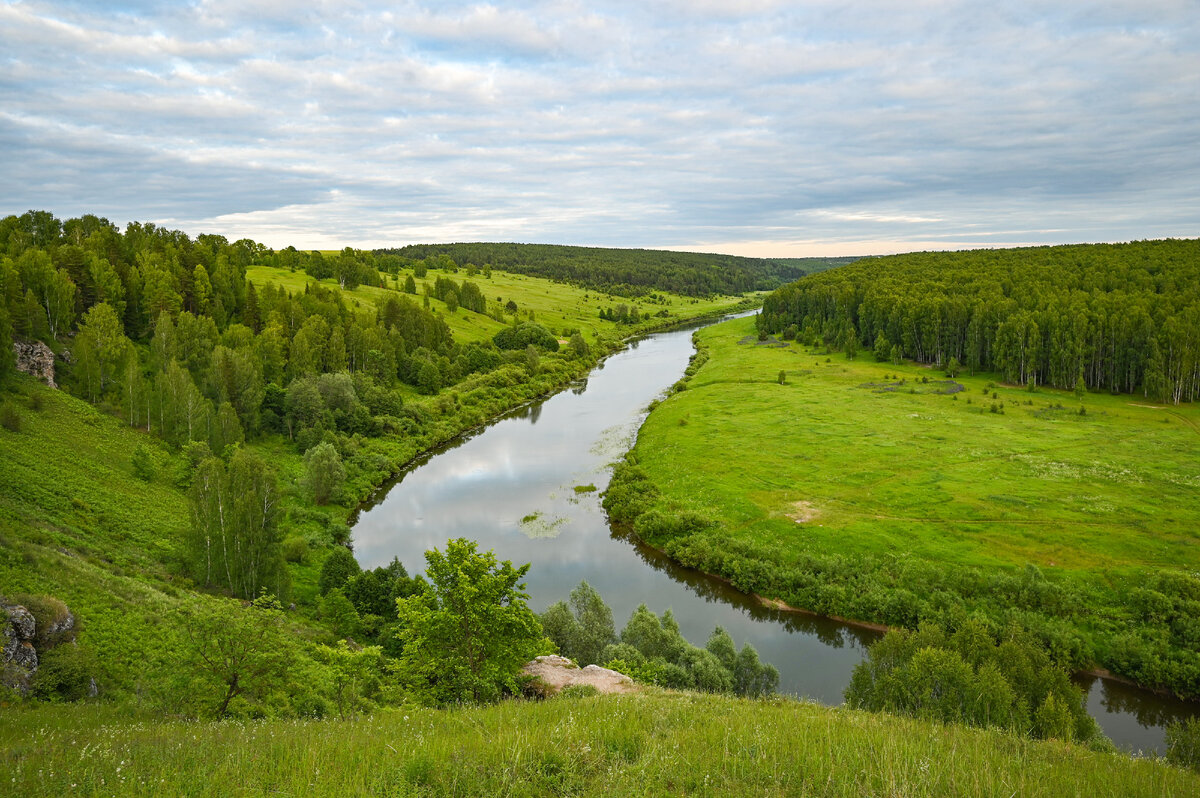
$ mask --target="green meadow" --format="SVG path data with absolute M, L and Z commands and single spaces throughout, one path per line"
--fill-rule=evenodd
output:
M 1090 394 L 1000 384 L 995 374 L 956 375 L 908 363 L 877 362 L 868 350 L 855 359 L 793 342 L 759 339 L 752 317 L 707 327 L 696 334 L 699 351 L 686 379 L 651 411 L 626 462 L 617 468 L 604 503 L 612 518 L 685 565 L 725 577 L 741 590 L 818 613 L 911 628 L 927 620 L 955 626 L 967 615 L 982 613 L 997 630 L 1013 625 L 1031 631 L 1061 665 L 1076 669 L 1106 668 L 1140 684 L 1200 697 L 1200 447 L 1200 411 L 1193 405 L 1157 405 L 1134 395 Z
M 1071 392 L 997 385 L 994 375 L 960 375 L 951 382 L 941 370 L 876 362 L 868 351 L 853 360 L 797 344 L 759 344 L 752 317 L 705 328 L 696 335 L 711 356 L 683 391 L 660 403 L 640 432 L 636 455 L 666 495 L 719 518 L 729 536 L 842 553 L 890 551 L 961 564 L 1019 566 L 1032 563 L 1046 571 L 1161 566 L 1200 568 L 1200 413 L 1194 406 L 1157 406 L 1136 396 L 1089 394 L 1080 400 Z
M 362 286 L 344 292 L 348 302 L 368 309 L 397 291 L 422 304 L 425 286 L 432 287 L 438 276 L 447 277 L 459 283 L 469 280 L 477 284 L 489 304 L 515 302 L 519 311 L 533 313 L 536 321 L 557 334 L 569 329 L 579 329 L 590 342 L 597 340 L 616 341 L 633 332 L 701 316 L 717 314 L 743 302 L 741 297 L 717 296 L 710 298 L 696 298 L 655 291 L 655 301 L 614 296 L 560 282 L 493 269 L 489 278 L 482 271 L 469 278 L 465 269 L 451 274 L 431 269 L 424 279 L 416 279 L 416 295 L 403 294 L 404 280 L 412 271 L 401 270 L 398 281 L 385 274 L 386 287 Z M 489 316 L 460 308 L 453 312 L 440 300 L 430 296 L 430 308 L 440 314 L 460 343 L 488 340 L 507 325 Z M 303 272 L 261 265 L 247 269 L 247 279 L 257 285 L 273 283 L 294 292 L 303 291 L 306 283 L 319 282 L 327 287 L 338 285 L 333 278 L 316 281 Z M 642 325 L 626 325 L 598 318 L 602 309 L 615 307 L 620 304 L 638 307 L 644 319 Z M 667 316 L 655 316 L 665 310 Z
M 1011 734 L 780 700 L 770 701 L 656 692 L 641 695 L 570 697 L 443 710 L 407 706 L 348 721 L 273 720 L 207 723 L 135 719 L 103 706 L 41 707 L 11 711 L 0 729 L 0 795 L 259 796 L 277 795 L 470 796 L 614 795 L 775 796 L 1191 796 L 1200 791 L 1200 776 L 1156 761 L 1093 751 L 1079 745 L 1023 739 Z

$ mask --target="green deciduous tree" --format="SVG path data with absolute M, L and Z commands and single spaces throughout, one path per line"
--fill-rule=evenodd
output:
M 494 552 L 478 553 L 476 543 L 463 539 L 448 540 L 444 554 L 436 549 L 426 552 L 428 585 L 421 594 L 396 601 L 405 644 L 401 672 L 411 688 L 426 702 L 442 705 L 459 702 L 496 700 L 504 691 L 515 692 L 519 689 L 517 675 L 521 665 L 549 648 L 537 616 L 528 608 L 522 580 L 530 566 L 513 567 L 510 561 L 497 562 Z
M 584 581 L 570 593 L 570 603 L 560 601 L 548 608 L 541 618 L 545 633 L 557 646 L 561 654 L 573 660 L 579 665 L 602 664 L 602 656 L 605 648 L 616 641 L 615 629 L 611 610 L 596 590 Z
M 340 588 L 332 588 L 322 598 L 320 604 L 321 617 L 330 627 L 339 638 L 349 638 L 358 634 L 359 626 L 359 614 L 356 609 Z
M 84 316 L 74 346 L 74 351 L 90 400 L 94 402 L 100 398 L 122 372 L 125 359 L 130 355 L 130 343 L 124 334 L 122 322 L 114 309 L 106 303 L 95 304 Z
M 305 454 L 306 484 L 312 492 L 318 504 L 325 504 L 336 491 L 340 489 L 346 478 L 346 472 L 337 449 L 331 443 L 323 442 L 307 450 Z
M 206 601 L 185 613 L 180 650 L 183 668 L 193 672 L 212 686 L 213 708 L 217 716 L 225 716 L 232 700 L 240 696 L 261 697 L 284 682 L 294 647 L 283 629 L 284 618 L 278 600 L 264 595 L 245 607 L 236 601 L 224 600 Z
M 318 590 L 321 595 L 326 595 L 330 590 L 343 588 L 351 578 L 361 573 L 361 569 L 352 552 L 343 546 L 336 546 L 323 563 L 318 579 Z
M 252 599 L 263 589 L 270 589 L 282 596 L 286 588 L 287 574 L 280 548 L 281 536 L 277 526 L 279 495 L 275 475 L 260 457 L 246 449 L 238 449 L 227 466 L 218 458 L 210 457 L 199 464 L 194 475 L 190 493 L 193 517 L 187 552 L 196 579 L 203 584 L 222 588 L 241 598 Z

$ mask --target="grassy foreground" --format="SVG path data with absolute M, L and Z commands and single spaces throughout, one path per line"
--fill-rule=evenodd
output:
M 695 694 L 654 694 L 505 702 L 495 706 L 444 711 L 408 707 L 352 721 L 281 721 L 205 723 L 146 721 L 130 724 L 105 707 L 42 707 L 10 713 L 0 727 L 0 794 L 28 796 L 105 795 L 253 796 L 416 795 L 1009 796 L 1190 796 L 1200 791 L 1200 776 L 1164 764 L 1053 742 L 1035 742 L 1000 733 L 785 701 L 752 701 Z

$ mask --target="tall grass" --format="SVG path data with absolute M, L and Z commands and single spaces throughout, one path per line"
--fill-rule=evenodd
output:
M 0 793 L 27 796 L 100 795 L 256 796 L 261 795 L 683 795 L 738 796 L 805 795 L 836 796 L 1190 796 L 1200 793 L 1199 776 L 1159 762 L 1098 753 L 1068 744 L 1032 742 L 1003 734 L 785 701 L 751 701 L 693 694 L 655 694 L 508 702 L 488 707 L 440 711 L 411 707 L 350 721 L 268 721 L 244 723 L 120 722 L 111 707 L 48 707 L 8 713 L 0 730 Z

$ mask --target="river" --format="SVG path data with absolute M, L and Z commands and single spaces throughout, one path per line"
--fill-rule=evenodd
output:
M 684 636 L 702 647 L 717 624 L 727 629 L 739 647 L 748 641 L 781 672 L 779 691 L 831 705 L 841 704 L 844 686 L 877 633 L 820 618 L 769 610 L 720 581 L 679 566 L 657 552 L 613 533 L 598 499 L 609 479 L 610 466 L 631 447 L 650 403 L 681 377 L 693 350 L 692 327 L 649 335 L 602 362 L 587 378 L 550 397 L 527 406 L 419 460 L 362 507 L 352 530 L 356 558 L 365 569 L 383 565 L 396 556 L 414 573 L 424 567 L 424 551 L 464 536 L 515 564 L 532 563 L 526 581 L 531 607 L 539 612 L 567 595 L 584 579 L 611 605 L 618 630 L 640 603 L 659 614 L 670 607 Z M 1089 709 L 1112 740 L 1127 750 L 1164 751 L 1163 724 L 1195 709 L 1104 679 L 1082 684 L 1089 690 Z M 575 487 L 595 486 L 593 491 L 576 492 Z

